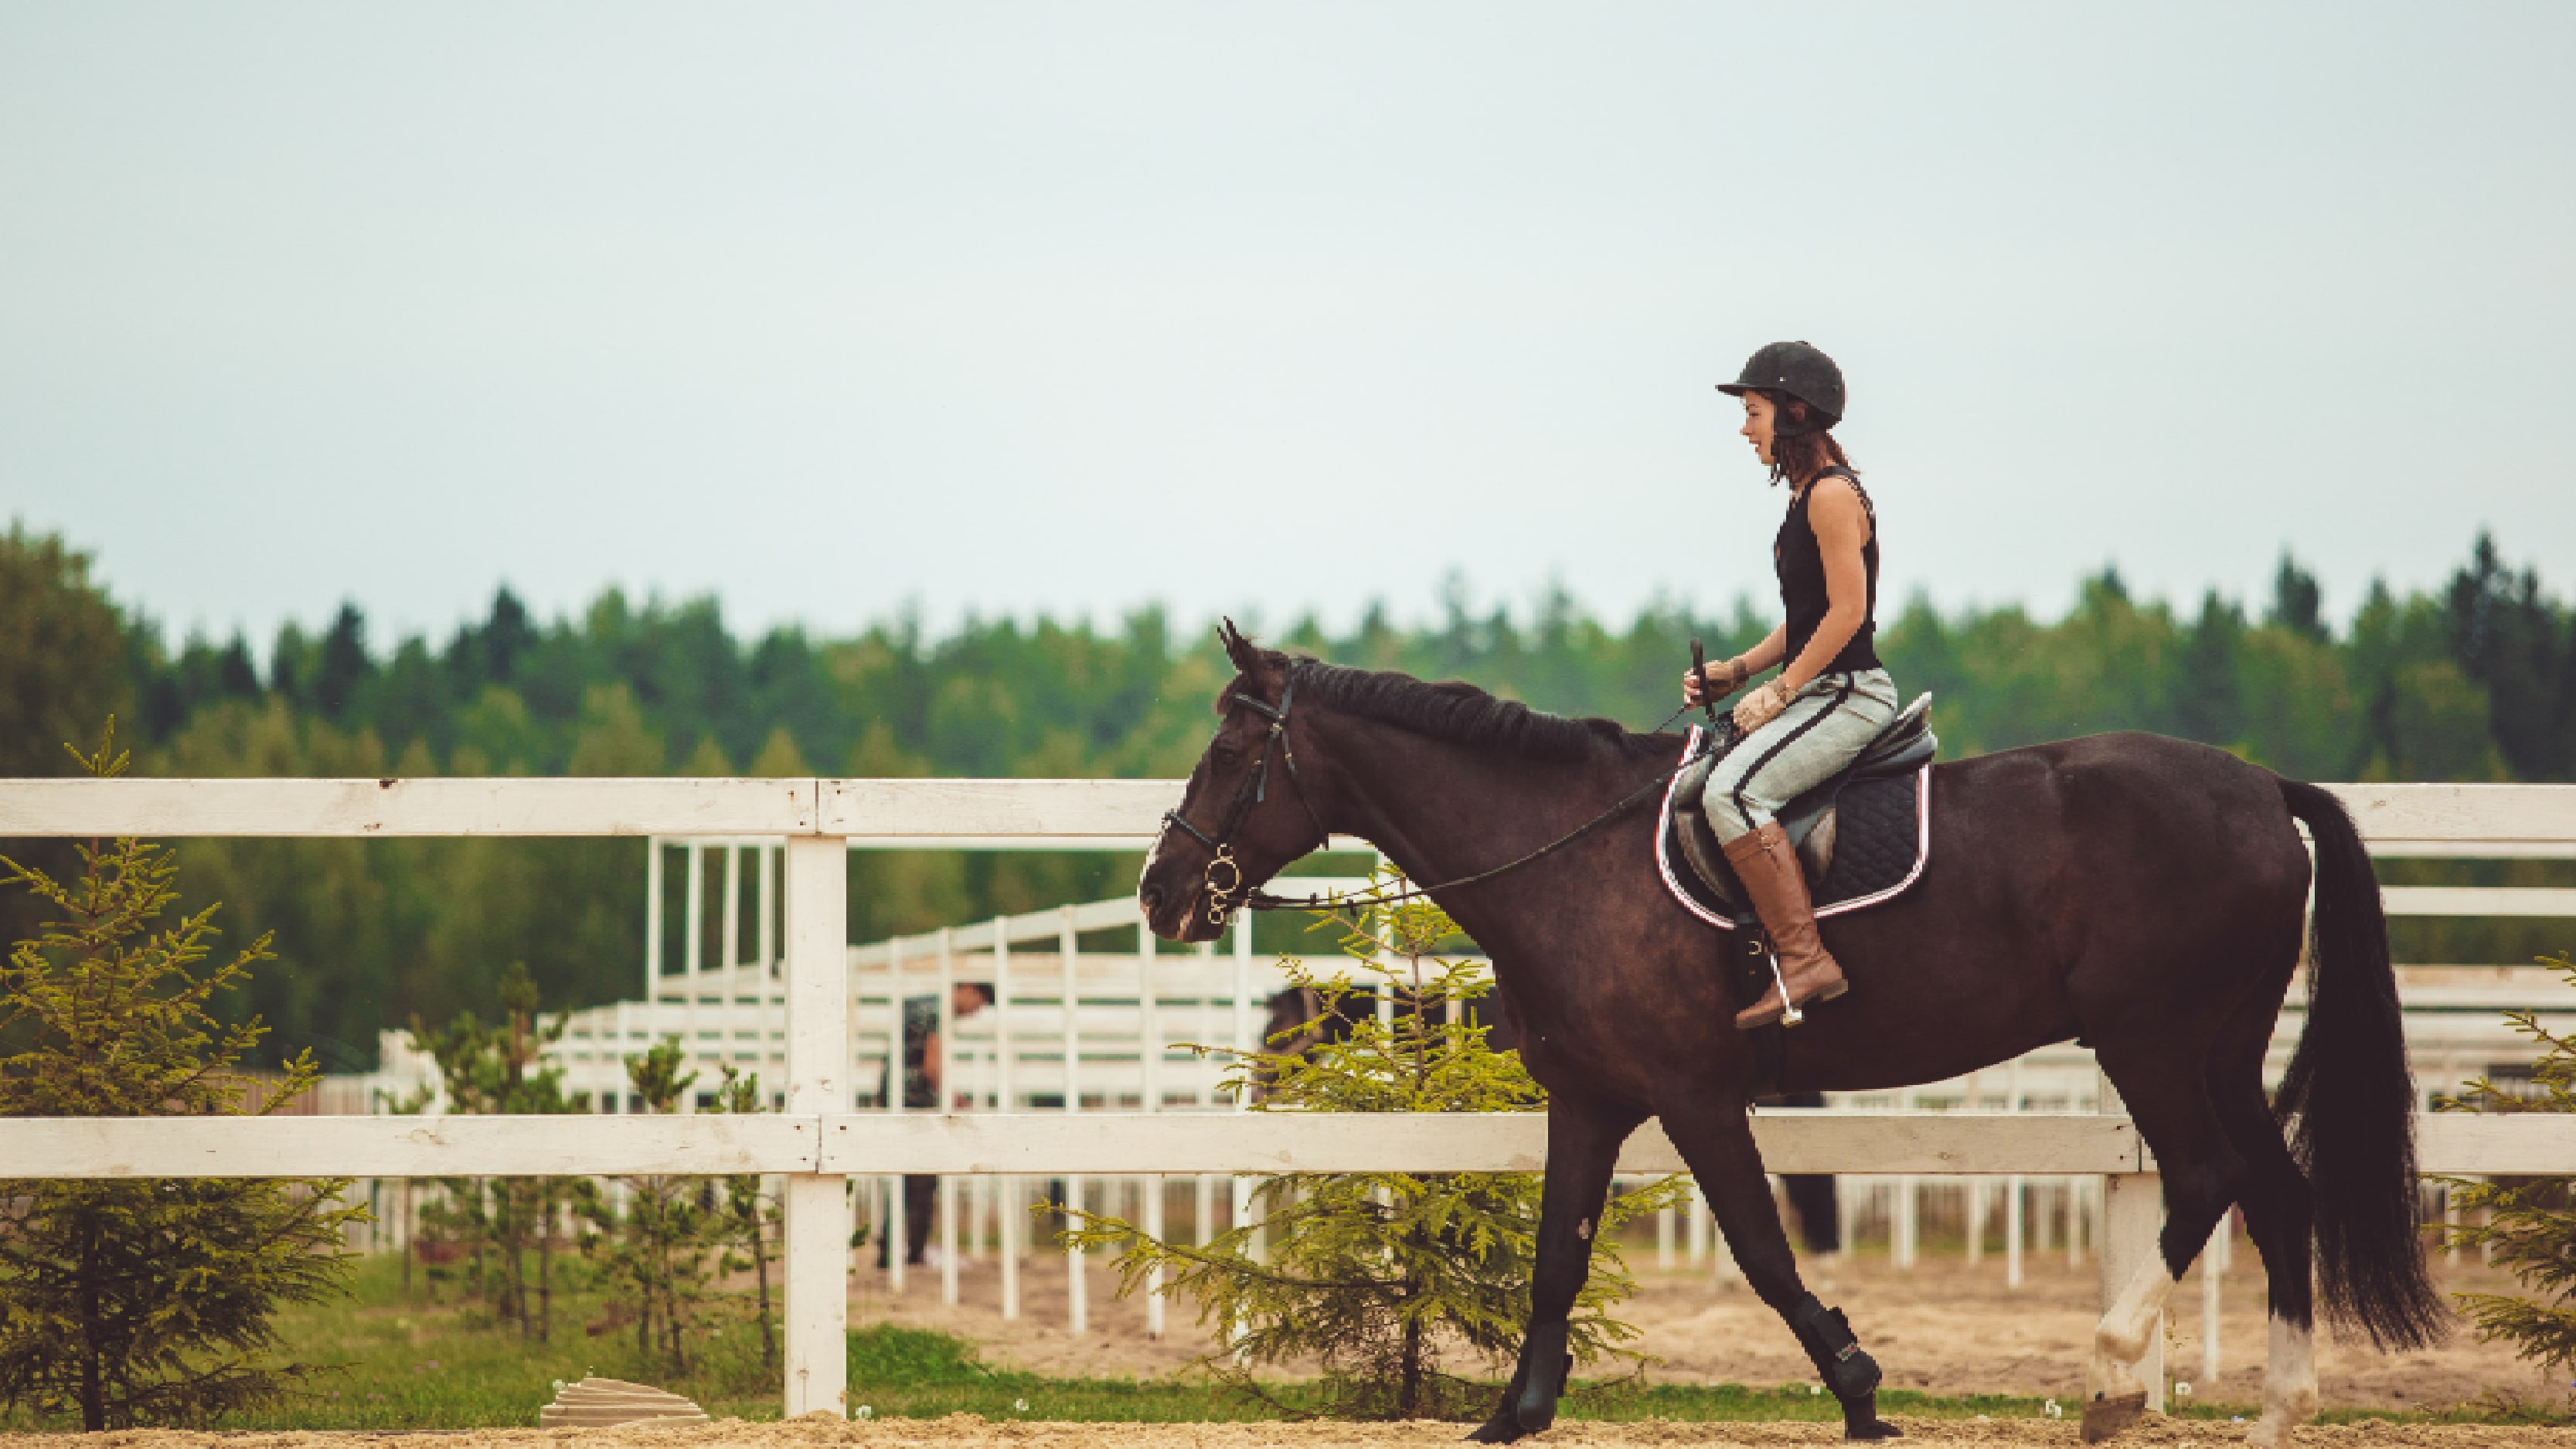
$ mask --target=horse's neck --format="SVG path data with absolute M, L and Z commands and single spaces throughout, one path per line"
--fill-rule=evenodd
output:
M 1597 815 L 1646 770 L 1608 757 L 1562 763 L 1448 743 L 1372 721 L 1336 720 L 1330 747 L 1345 789 L 1338 806 L 1352 815 L 1346 832 L 1369 839 L 1413 882 L 1434 885 L 1493 869 L 1553 841 Z M 1543 869 L 1544 860 L 1521 869 Z

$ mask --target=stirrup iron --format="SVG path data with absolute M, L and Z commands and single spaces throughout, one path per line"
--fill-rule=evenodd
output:
M 1778 1024 L 1784 1027 L 1793 1027 L 1803 1022 L 1804 1014 L 1786 984 L 1776 946 L 1768 954 L 1775 984 L 1781 993 L 1784 1004 L 1783 1014 L 1778 1018 Z

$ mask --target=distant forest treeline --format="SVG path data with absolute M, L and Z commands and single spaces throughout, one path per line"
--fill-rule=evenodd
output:
M 65 740 L 91 739 L 110 713 L 122 720 L 143 774 L 204 776 L 544 775 L 1179 776 L 1206 740 L 1222 658 L 1204 631 L 1143 610 L 1111 627 L 1009 619 L 969 623 L 943 639 L 902 618 L 838 639 L 786 628 L 737 639 L 714 600 L 640 604 L 610 590 L 577 618 L 536 619 L 505 587 L 482 619 L 439 641 L 411 636 L 381 648 L 354 603 L 316 632 L 288 625 L 259 664 L 245 640 L 188 639 L 174 651 L 142 612 L 111 597 L 62 541 L 13 529 L 0 546 L 0 775 L 60 774 Z M 1886 620 L 1879 648 L 1905 694 L 1932 690 L 1946 757 L 2132 727 L 2204 740 L 2304 779 L 2576 780 L 2576 620 L 2483 536 L 2443 592 L 2399 598 L 2379 586 L 2339 625 L 2325 617 L 2316 581 L 2286 555 L 2260 609 L 2212 593 L 2188 611 L 2132 597 L 2112 570 L 2086 581 L 2075 608 L 2051 623 L 2012 607 L 1944 613 L 1917 599 Z M 525 959 L 554 1003 L 589 1004 L 635 995 L 643 957 L 644 848 L 637 841 L 230 841 L 191 842 L 182 858 L 191 901 L 221 899 L 235 940 L 274 928 L 283 961 L 261 969 L 253 1001 L 287 1051 L 310 1044 L 336 1069 L 370 1062 L 376 1029 L 485 1003 L 502 969 Z M 1440 623 L 1400 629 L 1376 606 L 1344 635 L 1305 619 L 1264 641 L 1353 664 L 1468 680 L 1556 712 L 1606 715 L 1643 729 L 1667 717 L 1694 635 L 1721 658 L 1757 639 L 1770 621 L 1750 603 L 1719 617 L 1656 605 L 1617 626 L 1557 593 L 1527 611 L 1469 609 L 1456 588 Z M 1132 881 L 1132 857 L 918 853 L 858 857 L 853 864 L 853 939 L 1112 894 Z M 2408 928 L 2415 959 L 2518 959 L 2528 930 L 2430 921 Z M 23 900 L 0 902 L 11 940 L 26 933 Z M 8 853 L 60 863 L 59 848 L 17 845 Z

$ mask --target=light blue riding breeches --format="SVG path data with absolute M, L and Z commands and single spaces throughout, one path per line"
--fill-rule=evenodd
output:
M 1782 714 L 1739 743 L 1713 767 L 1703 792 L 1704 815 L 1721 842 L 1728 842 L 1775 819 L 1778 811 L 1796 796 L 1832 776 L 1875 739 L 1897 712 L 1897 694 L 1890 674 L 1881 668 L 1819 676 L 1798 693 Z

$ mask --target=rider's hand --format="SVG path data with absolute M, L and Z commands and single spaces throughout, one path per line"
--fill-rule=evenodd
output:
M 1748 672 L 1739 660 L 1732 659 L 1707 666 L 1705 680 L 1697 669 L 1685 671 L 1682 677 L 1682 692 L 1686 706 L 1697 706 L 1706 698 L 1722 697 L 1741 685 Z
M 1771 682 L 1744 697 L 1733 709 L 1732 718 L 1739 735 L 1748 735 L 1776 719 L 1785 711 L 1793 696 L 1784 677 L 1775 677 Z

